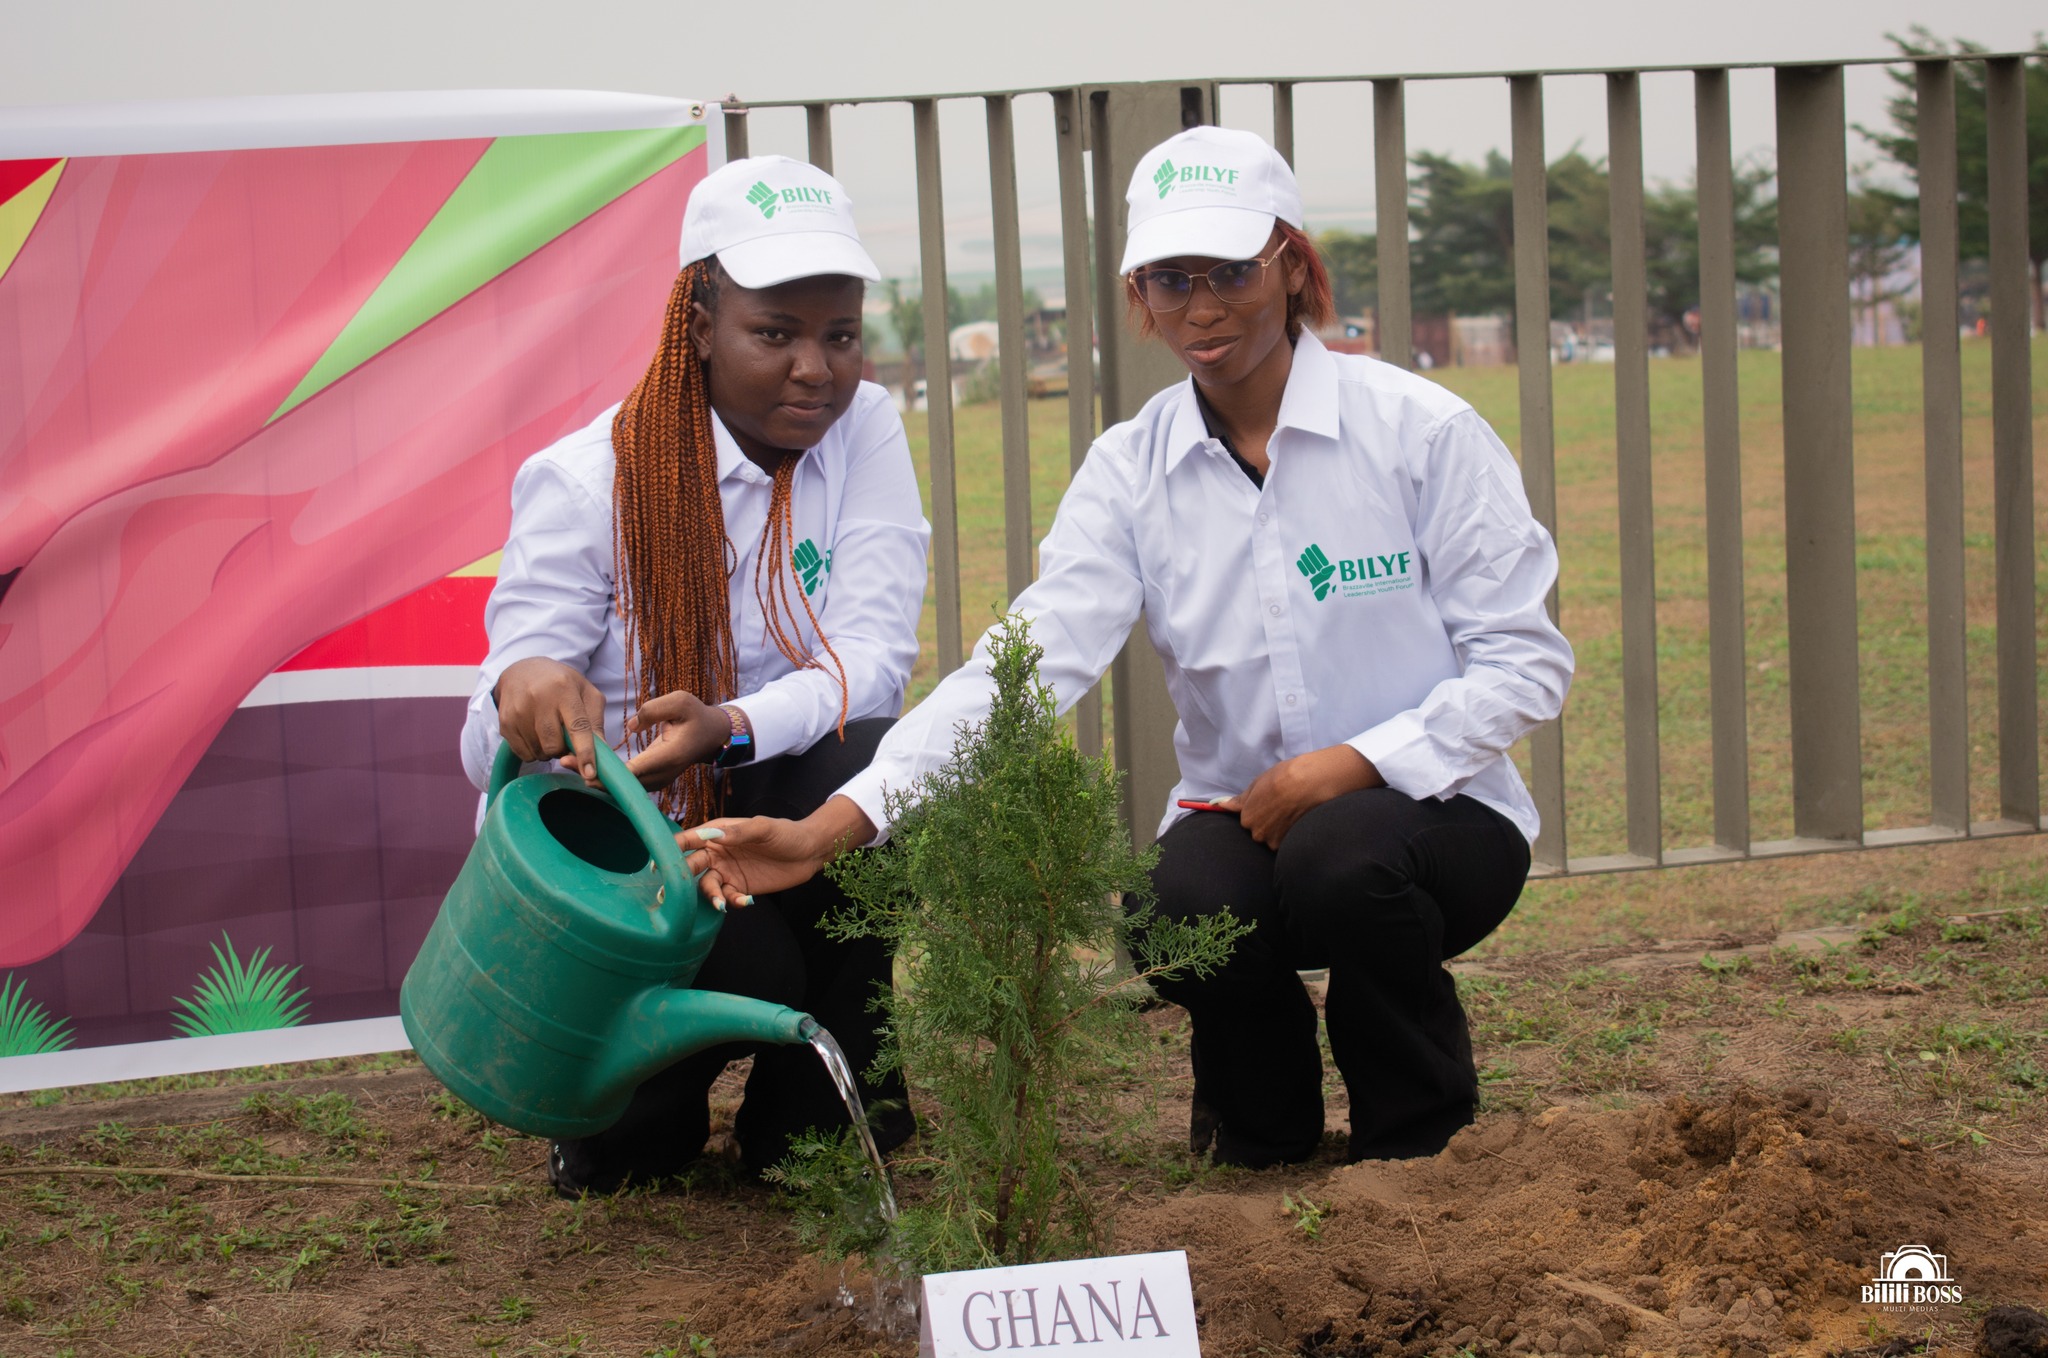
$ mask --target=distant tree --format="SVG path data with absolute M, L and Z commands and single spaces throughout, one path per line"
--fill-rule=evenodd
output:
M 1957 143 L 1959 252 L 1964 259 L 1987 258 L 1989 249 L 1986 71 L 1979 61 L 1962 61 L 1955 64 Z M 2028 252 L 2032 273 L 2033 327 L 2048 328 L 2043 312 L 2044 262 L 2048 262 L 2048 42 L 2036 34 L 2034 51 L 2039 54 L 2025 64 L 2028 161 Z M 1919 139 L 1916 77 L 1912 69 L 1888 71 L 1897 91 L 1887 105 L 1892 130 L 1858 129 L 1918 181 Z M 1950 44 L 1917 25 L 1908 36 L 1888 35 L 1903 58 L 1981 54 L 1989 49 L 1960 38 Z M 1905 210 L 1900 220 L 1909 239 L 1918 240 L 1917 197 L 1894 196 L 1894 203 Z
M 1511 164 L 1495 150 L 1477 167 L 1438 153 L 1420 152 L 1411 158 L 1416 171 L 1410 178 L 1411 264 L 1412 309 L 1419 314 L 1512 312 L 1514 300 Z
M 1548 167 L 1549 229 L 1549 258 L 1552 315 L 1563 316 L 1577 310 L 1590 321 L 1597 302 L 1609 300 L 1612 291 L 1610 201 L 1609 175 L 1605 163 L 1589 160 L 1575 147 Z
M 1653 326 L 1669 334 L 1679 333 L 1684 314 L 1700 302 L 1699 218 L 1697 184 L 1681 186 L 1664 185 L 1645 194 L 1645 231 L 1648 298 Z M 1777 220 L 1774 170 L 1767 160 L 1753 157 L 1733 167 L 1735 270 L 1737 282 L 1755 285 L 1773 281 L 1777 273 Z
M 1378 279 L 1377 236 L 1333 228 L 1315 239 L 1330 276 L 1337 311 L 1340 316 L 1361 316 L 1376 307 L 1378 300 Z
M 998 294 L 996 284 L 991 281 L 982 285 L 974 294 L 962 294 L 949 286 L 949 329 L 959 325 L 977 321 L 998 319 Z M 1025 288 L 1023 292 L 1023 310 L 1027 313 L 1043 308 L 1043 299 L 1035 289 Z
M 1513 312 L 1514 293 L 1512 166 L 1498 151 L 1476 166 L 1425 151 L 1412 158 L 1411 203 L 1413 307 L 1418 314 Z M 1587 315 L 1612 295 L 1612 260 L 1609 169 L 1574 147 L 1547 167 L 1549 271 L 1552 315 Z M 1664 185 L 1646 190 L 1644 226 L 1650 319 L 1654 327 L 1672 333 L 1699 299 L 1698 201 L 1696 187 Z M 1736 278 L 1740 283 L 1763 284 L 1776 277 L 1777 226 L 1774 171 L 1766 160 L 1748 160 L 1734 169 Z M 1377 304 L 1377 237 L 1332 230 L 1319 237 L 1342 314 L 1355 314 Z
M 901 280 L 892 278 L 885 281 L 889 322 L 904 352 L 903 392 L 905 410 L 914 407 L 915 384 L 922 371 L 923 337 L 922 295 L 905 295 Z
M 924 338 L 923 300 L 921 293 L 905 294 L 901 280 L 891 279 L 884 284 L 889 303 L 890 324 L 906 353 L 914 349 L 921 352 Z M 947 327 L 949 331 L 970 320 L 985 318 L 970 314 L 970 303 L 957 289 L 949 285 L 947 291 Z M 1037 294 L 1027 292 L 1027 310 L 1031 299 Z M 991 299 L 989 317 L 993 317 L 993 303 Z M 992 284 L 986 291 L 993 297 Z
M 1419 313 L 1479 314 L 1514 311 L 1513 166 L 1496 150 L 1477 166 L 1425 151 L 1412 158 L 1418 172 L 1411 178 L 1411 224 L 1416 237 L 1412 250 L 1414 309 Z M 1591 299 L 1605 296 L 1611 285 L 1607 168 L 1574 147 L 1547 167 L 1549 269 L 1552 314 L 1583 310 Z

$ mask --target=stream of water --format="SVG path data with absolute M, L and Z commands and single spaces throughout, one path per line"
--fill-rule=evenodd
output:
M 917 1334 L 918 1312 L 916 1292 L 909 1282 L 897 1275 L 892 1261 L 886 1257 L 869 1260 L 873 1273 L 867 1280 L 870 1296 L 864 1304 L 849 1284 L 848 1269 L 842 1266 L 837 1296 L 839 1303 L 853 1310 L 863 1330 L 897 1340 Z M 847 1108 L 850 1119 L 871 1166 L 867 1173 L 880 1190 L 875 1202 L 885 1221 L 893 1223 L 898 1215 L 891 1176 L 874 1139 L 849 1060 L 829 1032 L 809 1018 L 798 1031 L 819 1055 Z
M 886 1221 L 894 1222 L 898 1214 L 891 1177 L 873 1136 L 855 1080 L 855 1074 L 843 1051 L 829 1032 L 813 1020 L 807 1019 L 799 1031 L 820 1057 L 846 1106 L 855 1132 L 871 1164 L 871 1173 L 879 1189 L 880 1208 Z

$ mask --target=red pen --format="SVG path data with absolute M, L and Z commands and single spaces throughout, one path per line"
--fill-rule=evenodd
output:
M 1229 814 L 1237 814 L 1237 808 L 1204 801 L 1184 799 L 1178 799 L 1176 805 L 1181 808 L 1199 811 L 1208 811 Z

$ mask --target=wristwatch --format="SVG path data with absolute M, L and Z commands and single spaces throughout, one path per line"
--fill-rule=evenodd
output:
M 727 715 L 730 725 L 730 733 L 727 741 L 713 761 L 714 767 L 728 768 L 750 762 L 755 752 L 750 722 L 742 709 L 733 704 L 722 704 L 719 709 Z

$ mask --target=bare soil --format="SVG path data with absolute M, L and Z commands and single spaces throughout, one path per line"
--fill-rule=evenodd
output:
M 1158 1068 L 1118 1074 L 1135 1101 L 1157 1094 L 1127 1140 L 1082 1151 L 1077 1166 L 1113 1215 L 1111 1249 L 1188 1251 L 1207 1354 L 1371 1354 L 1886 1354 L 1973 1351 L 1991 1307 L 2048 1305 L 2048 954 L 2039 901 L 2001 898 L 1979 913 L 1942 913 L 1915 900 L 1855 924 L 1784 934 L 1504 955 L 1458 965 L 1486 1090 L 1483 1117 L 1436 1158 L 1343 1166 L 1345 1100 L 1333 1077 L 1327 1141 L 1315 1162 L 1257 1173 L 1208 1169 L 1185 1152 L 1188 1076 L 1184 1019 L 1170 1007 L 1144 1013 Z M 559 1202 L 542 1182 L 543 1143 L 488 1126 L 412 1063 L 385 1058 L 350 1072 L 107 1098 L 81 1090 L 0 1106 L 0 1354 L 911 1354 L 915 1344 L 863 1330 L 861 1271 L 804 1257 L 775 1201 L 714 1152 L 686 1181 L 605 1201 Z M 1911 1243 L 1946 1254 L 1964 1302 L 1896 1312 L 1860 1301 L 1884 1254 Z M 738 1096 L 736 1072 L 719 1087 L 721 1122 Z

